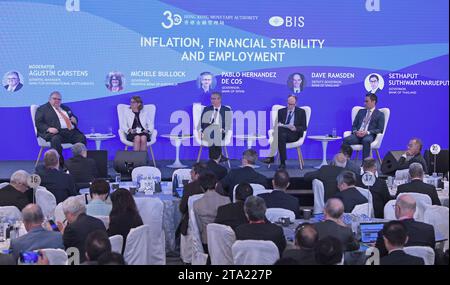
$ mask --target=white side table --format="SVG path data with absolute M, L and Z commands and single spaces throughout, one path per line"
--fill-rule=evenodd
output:
M 339 136 L 335 137 L 331 137 L 322 135 L 317 135 L 319 136 L 308 136 L 308 138 L 313 140 L 320 141 L 322 142 L 323 154 L 322 163 L 318 166 L 314 167 L 317 168 L 319 168 L 323 166 L 324 165 L 328 165 L 326 157 L 327 147 L 328 142 L 332 141 L 336 141 L 341 139 L 343 138 Z
M 87 139 L 96 141 L 95 142 L 96 148 L 96 150 L 100 150 L 101 148 L 101 142 L 104 140 L 110 139 L 115 137 L 115 135 L 113 134 L 107 134 L 95 133 L 93 134 L 87 134 L 85 135 Z
M 167 165 L 167 167 L 174 168 L 184 168 L 188 166 L 182 164 L 179 158 L 179 154 L 181 145 L 181 142 L 185 139 L 189 139 L 193 137 L 192 135 L 176 135 L 168 134 L 164 134 L 160 136 L 171 140 L 175 146 L 176 148 L 176 158 L 173 164 L 169 165 Z

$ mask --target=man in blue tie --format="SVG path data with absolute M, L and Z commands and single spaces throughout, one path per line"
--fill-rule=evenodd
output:
M 286 143 L 294 142 L 302 137 L 307 127 L 306 124 L 306 114 L 304 110 L 296 106 L 297 104 L 297 96 L 293 95 L 289 95 L 287 102 L 287 107 L 279 110 L 277 117 L 277 123 L 275 127 L 274 139 L 278 144 L 271 144 L 271 155 L 267 158 L 262 161 L 269 164 L 274 162 L 274 155 L 277 148 L 280 156 L 280 164 L 279 168 L 283 169 L 286 168 L 285 162 L 286 160 Z

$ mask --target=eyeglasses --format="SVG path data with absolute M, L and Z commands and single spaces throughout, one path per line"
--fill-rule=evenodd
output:
M 61 101 L 61 98 L 56 98 L 53 97 L 51 98 L 52 100 Z
M 138 103 L 139 102 L 133 101 L 129 102 L 132 104 Z
M 370 80 L 371 83 L 375 83 L 379 81 L 376 80 Z
M 12 78 L 8 78 L 6 79 L 11 81 L 12 80 L 18 80 L 18 78 L 17 77 L 13 77 Z

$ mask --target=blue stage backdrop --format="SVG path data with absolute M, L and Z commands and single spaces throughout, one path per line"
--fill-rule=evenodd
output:
M 182 130 L 185 134 L 192 133 L 192 102 L 208 103 L 210 92 L 199 87 L 198 76 L 204 72 L 212 72 L 214 80 L 211 88 L 223 93 L 223 102 L 248 119 L 235 121 L 235 128 L 245 125 L 244 132 L 268 135 L 270 107 L 275 104 L 285 104 L 289 90 L 288 77 L 294 73 L 302 73 L 304 86 L 299 95 L 299 106 L 308 105 L 313 110 L 307 135 L 329 134 L 335 127 L 339 135 L 351 127 L 351 107 L 363 104 L 365 94 L 370 90 L 369 74 L 379 74 L 378 108 L 390 107 L 391 116 L 381 150 L 382 155 L 390 150 L 405 149 L 409 137 L 416 136 L 423 139 L 426 148 L 435 142 L 448 149 L 449 125 L 449 76 L 448 37 L 449 17 L 447 0 L 425 1 L 354 0 L 228 1 L 67 0 L 36 0 L 32 1 L 0 1 L 0 71 L 3 87 L 0 92 L 0 160 L 31 160 L 36 158 L 38 150 L 29 110 L 30 104 L 45 104 L 51 91 L 58 90 L 79 119 L 79 127 L 84 133 L 113 131 L 117 135 L 118 123 L 116 107 L 118 103 L 128 103 L 132 95 L 140 95 L 145 103 L 157 105 L 155 125 L 160 135 Z M 167 139 L 159 137 L 154 147 L 157 159 L 173 159 L 176 150 Z M 305 158 L 321 158 L 322 150 L 319 142 L 307 139 L 302 149 Z M 17 71 L 23 86 L 14 92 L 7 89 L 7 73 Z M 103 142 L 102 148 L 108 150 L 110 158 L 124 146 L 116 138 Z M 181 159 L 196 158 L 198 147 L 182 146 Z M 122 88 L 107 89 L 112 74 L 122 78 Z M 230 156 L 237 159 L 245 148 L 241 142 L 233 142 L 241 145 L 229 148 Z M 329 143 L 328 156 L 337 151 L 340 143 Z M 260 150 L 267 149 L 267 141 L 261 140 L 256 147 Z M 289 156 L 294 159 L 297 155 L 293 149 Z M 89 140 L 88 147 L 94 149 L 94 143 Z

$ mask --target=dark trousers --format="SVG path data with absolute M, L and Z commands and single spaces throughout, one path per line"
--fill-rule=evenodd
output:
M 204 138 L 208 143 L 210 145 L 209 148 L 215 150 L 213 151 L 222 154 L 222 150 L 221 141 L 225 138 L 225 134 L 219 131 L 220 130 L 214 130 L 212 129 L 207 132 L 204 133 L 206 134 Z M 208 133 L 209 131 L 209 135 L 208 137 Z
M 294 132 L 289 129 L 280 127 L 278 129 L 278 150 L 281 164 L 285 164 L 286 156 L 286 143 L 294 142 L 298 140 L 301 136 L 299 132 Z
M 367 135 L 361 138 L 357 137 L 357 136 L 353 134 L 343 139 L 345 140 L 343 142 L 343 143 L 349 145 L 362 144 L 363 146 L 363 155 L 362 159 L 364 160 L 365 158 L 369 157 L 371 150 L 370 144 L 374 141 L 374 136 L 372 135 Z
M 86 137 L 77 129 L 67 130 L 69 129 L 60 129 L 58 133 L 56 134 L 50 134 L 50 133 L 46 135 L 45 140 L 50 142 L 51 146 L 51 148 L 54 148 L 60 155 L 61 158 L 62 156 L 62 148 L 61 144 L 66 143 L 72 143 L 72 144 L 80 142 L 86 145 Z

